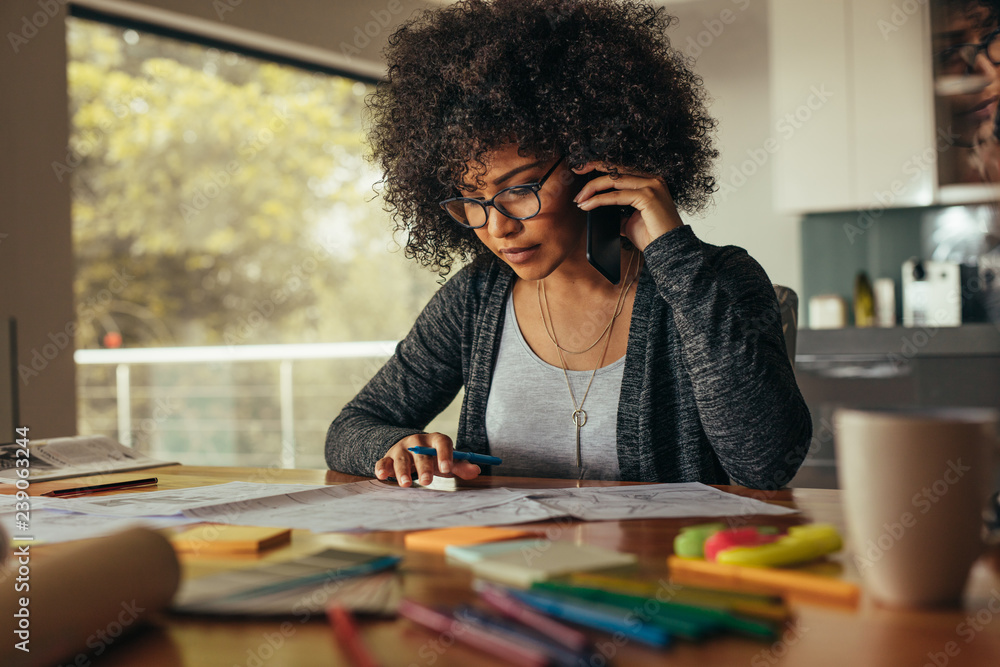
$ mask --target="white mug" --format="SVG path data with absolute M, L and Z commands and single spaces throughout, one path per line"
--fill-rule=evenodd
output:
M 873 410 L 839 409 L 834 416 L 839 480 L 843 493 L 850 549 L 864 584 L 875 599 L 891 606 L 917 606 L 958 603 L 971 567 L 982 551 L 982 512 L 990 495 L 997 450 L 998 411 L 976 408 Z

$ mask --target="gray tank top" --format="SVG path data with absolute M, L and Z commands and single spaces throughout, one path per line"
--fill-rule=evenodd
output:
M 625 356 L 598 370 L 583 407 L 587 414 L 587 422 L 581 429 L 581 470 L 576 465 L 576 427 L 572 420 L 573 406 L 562 368 L 549 364 L 536 355 L 524 338 L 516 321 L 512 292 L 507 301 L 506 313 L 495 370 L 492 378 L 486 411 L 486 429 L 491 455 L 501 457 L 504 464 L 492 468 L 495 475 L 561 478 L 586 479 L 619 480 L 619 465 L 617 451 L 617 414 Z M 578 402 L 582 398 L 593 371 L 571 371 L 567 372 Z

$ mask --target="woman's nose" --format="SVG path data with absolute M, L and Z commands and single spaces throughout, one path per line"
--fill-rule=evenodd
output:
M 996 66 L 990 61 L 985 52 L 981 51 L 976 56 L 975 60 L 971 68 L 973 72 L 992 76 L 996 76 Z
M 487 221 L 487 229 L 491 235 L 497 238 L 502 238 L 518 231 L 521 227 L 522 223 L 518 220 L 509 217 L 500 212 L 495 206 L 490 206 Z

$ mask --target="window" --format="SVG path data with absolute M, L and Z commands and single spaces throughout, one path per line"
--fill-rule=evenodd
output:
M 193 464 L 323 466 L 323 440 L 330 421 L 391 353 L 391 343 L 404 335 L 437 286 L 437 276 L 406 260 L 390 232 L 392 225 L 373 187 L 380 174 L 366 159 L 361 110 L 372 83 L 327 72 L 310 71 L 180 39 L 79 18 L 68 19 L 71 143 L 66 162 L 53 165 L 58 177 L 71 179 L 76 270 L 79 432 L 109 434 L 152 455 Z M 454 405 L 432 428 L 446 431 L 457 423 Z

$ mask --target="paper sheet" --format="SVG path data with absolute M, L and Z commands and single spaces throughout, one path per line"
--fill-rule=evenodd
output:
M 471 489 L 449 492 L 420 488 L 402 488 L 373 481 L 366 481 L 245 501 L 185 510 L 185 515 L 203 520 L 244 525 L 280 525 L 285 527 L 304 528 L 319 532 L 370 530 L 414 530 L 461 525 L 500 525 L 550 519 L 564 514 L 528 499 L 526 491 L 502 488 L 490 489 Z
M 326 488 L 320 485 L 284 484 L 267 484 L 243 482 L 232 482 L 208 486 L 84 498 L 45 498 L 45 508 L 107 516 L 170 516 L 179 514 L 185 510 L 203 506 L 239 502 L 267 496 Z
M 137 526 L 143 526 L 154 529 L 193 523 L 197 520 L 182 516 L 166 517 L 115 517 L 70 513 L 40 509 L 32 509 L 30 526 L 27 531 L 13 532 L 15 517 L 13 513 L 0 513 L 0 524 L 14 536 L 15 540 L 30 536 L 33 543 L 55 543 L 104 536 Z
M 44 507 L 99 516 L 106 522 L 110 517 L 184 516 L 188 519 L 238 525 L 288 527 L 324 532 L 417 530 L 466 525 L 506 525 L 546 520 L 567 516 L 590 521 L 653 518 L 707 517 L 790 514 L 795 510 L 724 492 L 699 483 L 667 484 L 537 490 L 502 488 L 440 491 L 424 488 L 402 488 L 372 480 L 341 485 L 321 486 L 235 482 L 196 488 L 119 495 L 87 499 L 37 499 Z M 87 526 L 95 528 L 102 522 L 80 519 L 80 534 Z M 52 524 L 72 528 L 70 519 L 51 519 Z
M 589 487 L 546 490 L 530 494 L 534 500 L 551 508 L 582 520 L 593 521 L 650 518 L 712 517 L 750 515 L 783 515 L 797 512 L 796 510 L 725 492 L 697 482 L 685 483 L 659 484 L 612 487 Z
M 0 445 L 0 483 L 12 484 L 18 480 L 17 461 L 23 463 L 27 453 L 29 475 L 28 479 L 31 483 L 85 475 L 103 474 L 176 464 L 171 462 L 154 459 L 122 445 L 105 436 L 75 436 L 32 442 L 27 449 L 18 442 Z

